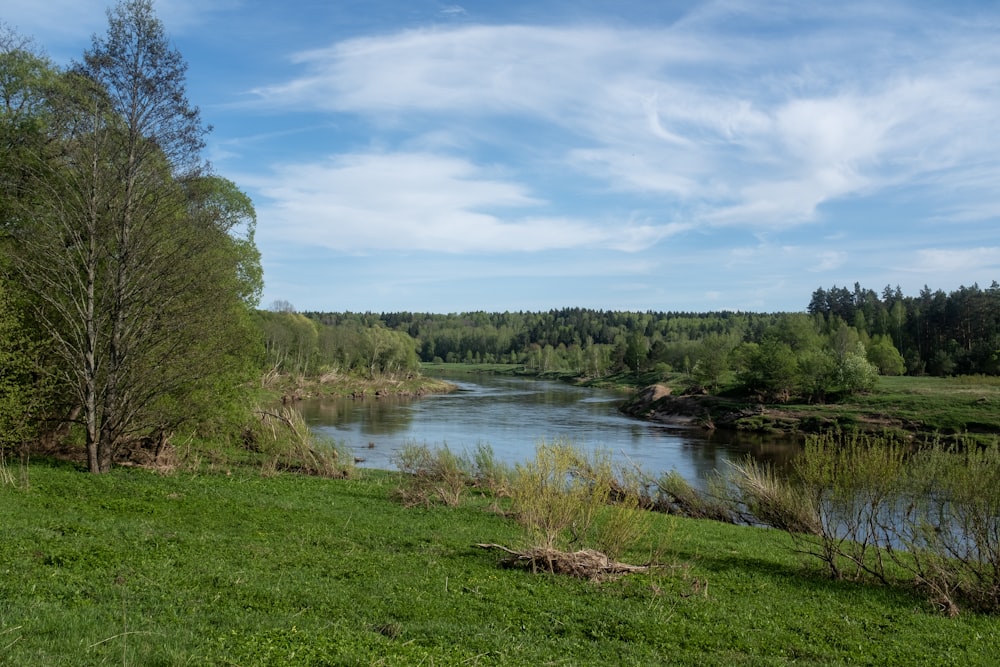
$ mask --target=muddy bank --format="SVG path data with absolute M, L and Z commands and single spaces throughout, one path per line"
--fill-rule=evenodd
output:
M 660 384 L 645 387 L 620 407 L 621 411 L 630 416 L 650 421 L 675 424 L 685 424 L 708 429 L 733 426 L 741 419 L 761 413 L 762 406 L 745 406 L 731 400 L 703 394 L 685 395 L 674 395 L 670 387 Z
M 683 424 L 706 429 L 724 429 L 745 432 L 792 435 L 836 431 L 846 431 L 876 433 L 904 433 L 910 436 L 918 435 L 901 420 L 879 415 L 873 415 L 854 412 L 845 415 L 844 406 L 831 406 L 828 414 L 823 414 L 820 406 L 812 406 L 809 411 L 797 410 L 793 407 L 769 405 L 704 394 L 675 395 L 667 385 L 658 384 L 644 388 L 619 408 L 629 416 L 649 421 L 671 424 Z
M 293 378 L 285 376 L 272 383 L 270 389 L 282 403 L 287 404 L 314 398 L 342 396 L 358 399 L 396 397 L 415 397 L 439 393 L 448 393 L 456 389 L 456 385 L 440 379 L 419 375 L 406 376 L 401 378 L 387 376 L 369 379 L 351 375 L 331 374 L 316 378 Z

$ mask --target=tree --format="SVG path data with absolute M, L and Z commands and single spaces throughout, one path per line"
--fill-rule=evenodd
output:
M 116 454 L 129 442 L 151 438 L 163 444 L 174 430 L 225 397 L 219 391 L 234 392 L 249 370 L 254 338 L 247 308 L 259 295 L 259 262 L 253 242 L 253 206 L 230 182 L 204 175 L 199 156 L 205 131 L 196 108 L 190 106 L 184 92 L 185 63 L 171 46 L 149 0 L 128 0 L 109 12 L 108 36 L 95 38 L 83 61 L 62 77 L 63 87 L 49 98 L 48 143 L 31 164 L 31 198 L 23 202 L 16 237 L 15 266 L 23 283 L 40 297 L 36 316 L 54 342 L 63 383 L 81 405 L 89 468 L 93 473 L 109 471 Z
M 635 373 L 640 372 L 645 366 L 649 352 L 649 341 L 642 332 L 633 331 L 628 337 L 623 360 L 626 366 Z
M 853 350 L 845 353 L 839 362 L 837 369 L 837 383 L 845 392 L 852 393 L 869 391 L 874 388 L 878 380 L 878 370 L 876 366 L 867 360 L 864 345 L 858 342 Z
M 881 375 L 892 376 L 902 375 L 907 370 L 902 356 L 893 344 L 890 337 L 875 335 L 867 349 L 867 359 L 877 367 Z
M 738 348 L 735 353 L 740 369 L 739 377 L 745 387 L 758 393 L 763 399 L 786 403 L 796 392 L 799 378 L 796 355 L 789 344 L 770 337 L 761 343 L 745 343 Z
M 47 90 L 53 86 L 58 78 L 57 70 L 48 60 L 36 52 L 32 43 L 0 22 L 0 230 L 8 229 L 17 215 L 15 203 L 25 195 L 29 167 L 25 158 L 40 147 L 44 141 L 43 118 Z
M 732 348 L 732 344 L 728 338 L 719 334 L 708 334 L 700 343 L 697 348 L 695 363 L 691 370 L 692 378 L 701 385 L 712 390 L 717 388 L 723 375 L 729 368 L 729 354 Z

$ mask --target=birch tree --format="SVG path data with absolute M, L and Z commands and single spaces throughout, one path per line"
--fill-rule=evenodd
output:
M 176 428 L 206 412 L 205 401 L 220 400 L 219 390 L 235 391 L 254 342 L 248 311 L 259 295 L 259 257 L 253 244 L 253 205 L 233 184 L 206 173 L 200 157 L 205 132 L 197 109 L 188 103 L 184 88 L 186 65 L 169 41 L 148 0 L 127 0 L 108 12 L 108 35 L 94 39 L 82 62 L 65 74 L 62 89 L 49 100 L 51 147 L 33 166 L 32 197 L 24 203 L 24 222 L 17 227 L 16 266 L 24 283 L 39 296 L 38 318 L 54 341 L 61 360 L 61 379 L 81 404 L 89 470 L 105 473 L 122 447 L 141 440 L 155 440 L 162 446 Z

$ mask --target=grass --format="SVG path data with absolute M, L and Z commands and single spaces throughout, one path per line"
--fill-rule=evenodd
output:
M 853 400 L 860 408 L 871 412 L 893 415 L 907 422 L 922 425 L 923 430 L 947 433 L 1000 433 L 1000 378 L 980 376 L 964 376 L 951 378 L 923 377 L 882 377 L 875 392 L 857 397 Z
M 789 538 L 782 532 L 654 515 L 647 536 L 623 559 L 641 563 L 660 549 L 670 567 L 601 584 L 498 567 L 498 555 L 471 546 L 478 542 L 514 543 L 522 533 L 513 521 L 487 510 L 492 499 L 475 495 L 458 507 L 405 508 L 391 498 L 400 478 L 394 473 L 366 471 L 356 479 L 337 480 L 235 469 L 229 474 L 160 474 L 124 467 L 102 476 L 86 475 L 71 465 L 41 461 L 30 464 L 30 486 L 0 485 L 0 664 L 121 665 L 483 665 L 560 664 L 680 665 L 993 664 L 1000 647 L 1000 626 L 994 618 L 969 613 L 946 619 L 909 591 L 832 581 L 790 550 Z

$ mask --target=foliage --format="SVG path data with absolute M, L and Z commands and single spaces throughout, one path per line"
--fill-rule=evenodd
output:
M 691 372 L 693 381 L 711 389 L 720 385 L 730 369 L 743 369 L 739 353 L 729 356 L 740 344 L 761 345 L 771 340 L 762 353 L 780 364 L 772 376 L 762 378 L 756 370 L 748 375 L 756 390 L 782 397 L 786 391 L 821 402 L 828 392 L 837 392 L 834 367 L 861 342 L 865 347 L 865 356 L 883 375 L 935 373 L 1000 373 L 1000 286 L 962 288 L 950 294 L 923 289 L 918 298 L 904 296 L 899 289 L 886 288 L 880 296 L 856 284 L 853 292 L 845 288 L 817 289 L 809 303 L 808 313 L 670 312 L 623 312 L 570 308 L 538 312 L 470 312 L 445 315 L 425 313 L 306 313 L 309 318 L 325 324 L 360 323 L 368 327 L 378 324 L 407 334 L 418 343 L 421 362 L 514 363 L 538 372 L 566 371 L 594 379 L 625 371 L 642 372 L 656 368 Z M 773 347 L 782 342 L 790 351 Z
M 729 356 L 734 346 L 730 337 L 719 334 L 710 334 L 701 339 L 695 353 L 695 361 L 691 371 L 692 378 L 700 385 L 713 390 L 717 389 L 724 375 L 729 368 Z
M 900 481 L 903 477 L 905 447 L 896 440 L 883 440 L 876 443 L 861 435 L 838 439 L 825 435 L 808 438 L 803 455 L 794 459 L 795 491 L 805 495 L 809 506 L 816 515 L 820 527 L 814 537 L 792 533 L 801 549 L 821 559 L 834 577 L 857 576 L 867 572 L 885 583 L 888 577 L 882 551 L 890 543 L 893 520 L 892 511 L 900 494 Z
M 853 350 L 845 353 L 836 368 L 836 383 L 839 388 L 849 393 L 856 393 L 869 391 L 873 389 L 877 383 L 879 374 L 878 367 L 867 359 L 863 343 L 858 342 Z
M 257 311 L 256 319 L 264 340 L 264 365 L 266 369 L 298 376 L 314 376 L 332 372 L 356 373 L 371 379 L 413 374 L 420 370 L 416 351 L 417 343 L 404 332 L 391 330 L 379 325 L 367 326 L 359 322 L 341 322 L 335 325 L 326 324 L 293 311 Z
M 969 287 L 963 286 L 949 293 L 924 287 L 917 296 L 905 296 L 899 288 L 885 287 L 880 295 L 855 283 L 853 291 L 844 287 L 820 288 L 814 292 L 808 307 L 809 313 L 821 316 L 826 327 L 846 322 L 867 336 L 888 338 L 906 364 L 909 374 L 929 373 L 939 375 L 983 373 L 993 375 L 1000 373 L 1000 284 L 994 281 L 985 290 L 974 284 Z M 881 353 L 868 358 L 882 368 L 885 355 Z M 893 371 L 898 370 L 898 358 L 891 361 Z M 892 374 L 883 367 L 882 374 Z
M 48 394 L 51 389 L 45 382 L 45 377 L 38 371 L 47 350 L 43 342 L 33 339 L 32 332 L 25 320 L 25 314 L 12 293 L 11 287 L 0 279 L 0 375 L 0 458 L 8 450 L 21 447 L 38 435 L 40 428 L 38 417 L 45 412 L 52 400 Z
M 919 451 L 906 471 L 908 502 L 904 511 L 900 541 L 912 558 L 896 559 L 913 572 L 917 580 L 931 591 L 935 601 L 950 613 L 957 613 L 959 603 L 965 603 L 976 609 L 996 612 L 1000 607 L 1000 489 L 997 484 L 1000 474 L 1000 446 L 995 442 L 989 446 L 946 447 L 941 444 Z
M 80 409 L 90 471 L 108 472 L 117 455 L 144 441 L 166 442 L 180 429 L 192 429 L 215 414 L 216 404 L 228 411 L 253 369 L 251 351 L 257 342 L 246 317 L 260 290 L 259 256 L 253 243 L 253 205 L 232 183 L 206 173 L 200 161 L 204 132 L 197 109 L 188 103 L 184 89 L 185 62 L 170 44 L 149 0 L 128 0 L 108 12 L 109 27 L 71 71 L 0 78 L 23 84 L 15 98 L 26 102 L 3 110 L 4 133 L 27 124 L 32 131 L 26 142 L 3 157 L 19 180 L 3 184 L 13 196 L 5 203 L 11 274 L 30 296 L 30 315 L 39 337 L 50 340 L 57 362 L 36 371 L 50 371 L 70 406 Z M 9 52 L 0 65 L 14 67 Z
M 879 374 L 886 376 L 895 376 L 905 374 L 905 362 L 902 356 L 892 343 L 891 338 L 887 335 L 875 334 L 867 348 L 867 360 L 877 367 Z

